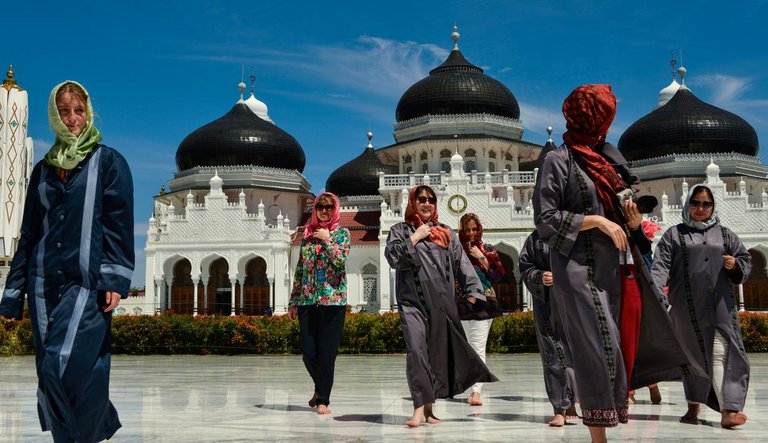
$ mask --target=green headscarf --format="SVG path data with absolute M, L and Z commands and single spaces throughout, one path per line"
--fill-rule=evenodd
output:
M 44 158 L 45 162 L 50 165 L 65 170 L 70 170 L 77 166 L 95 147 L 102 138 L 99 132 L 94 125 L 94 114 L 90 98 L 84 87 L 75 81 L 66 81 L 54 87 L 49 98 L 48 111 L 49 123 L 52 130 L 56 135 L 55 142 Z M 86 121 L 83 129 L 79 136 L 75 136 L 62 121 L 57 107 L 56 98 L 57 92 L 67 83 L 71 83 L 80 87 L 86 95 Z

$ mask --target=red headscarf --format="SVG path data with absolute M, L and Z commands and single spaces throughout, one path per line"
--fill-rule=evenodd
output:
M 461 217 L 460 221 L 459 238 L 466 253 L 472 263 L 479 266 L 479 262 L 476 258 L 469 254 L 469 250 L 471 246 L 475 246 L 481 251 L 488 261 L 488 264 L 496 268 L 502 277 L 506 272 L 502 263 L 498 255 L 495 251 L 486 251 L 482 238 L 482 225 L 478 216 L 473 213 L 467 213 Z M 464 228 L 470 221 L 474 221 L 477 226 L 477 232 L 473 240 L 470 241 L 468 235 L 465 233 Z
M 424 224 L 417 212 L 417 191 L 427 190 L 431 197 L 436 197 L 436 195 L 430 187 L 425 185 L 420 185 L 412 188 L 409 193 L 408 202 L 405 213 L 405 220 L 408 224 L 417 228 Z M 431 217 L 426 223 L 431 224 L 430 240 L 446 250 L 450 241 L 450 229 L 439 224 L 437 207 L 436 203 Z
M 578 159 L 595 185 L 598 197 L 602 203 L 607 217 L 614 221 L 618 221 L 617 209 L 614 203 L 615 194 L 626 187 L 625 183 L 606 159 L 593 149 L 605 142 L 605 137 L 616 113 L 616 99 L 609 85 L 582 85 L 572 91 L 563 104 L 562 111 L 565 117 L 567 130 L 563 135 L 564 141 Z
M 315 231 L 320 228 L 328 229 L 329 231 L 333 231 L 339 226 L 340 218 L 340 205 L 338 197 L 332 193 L 328 192 L 324 192 L 315 198 L 312 208 L 312 214 L 309 223 L 305 226 L 304 235 L 304 239 L 309 239 Z M 316 207 L 319 201 L 324 198 L 329 198 L 333 201 L 334 209 L 331 216 L 328 221 L 320 221 L 317 215 L 317 211 Z

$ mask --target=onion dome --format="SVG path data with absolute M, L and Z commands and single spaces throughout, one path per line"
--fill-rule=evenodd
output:
M 525 162 L 520 162 L 519 166 L 519 170 L 524 171 L 530 171 L 536 168 L 540 168 L 543 160 L 547 153 L 558 148 L 552 137 L 553 129 L 550 125 L 546 130 L 548 136 L 547 140 L 540 152 L 538 157 L 534 160 L 530 160 Z
M 325 189 L 329 192 L 333 193 L 340 197 L 349 196 L 378 195 L 379 181 L 378 173 L 382 172 L 386 174 L 396 174 L 398 170 L 397 166 L 393 166 L 383 165 L 376 154 L 371 141 L 373 135 L 372 132 L 367 132 L 368 144 L 363 153 L 354 159 L 337 168 L 327 179 Z
M 455 25 L 452 37 L 455 46 L 444 63 L 430 71 L 430 75 L 414 84 L 402 96 L 396 108 L 396 121 L 401 122 L 428 115 L 482 114 L 483 113 L 512 118 L 519 119 L 520 113 L 518 102 L 509 89 L 500 82 L 484 74 L 484 70 L 468 62 L 458 48 L 459 34 Z
M 631 161 L 674 154 L 738 153 L 754 157 L 759 149 L 757 136 L 753 127 L 739 116 L 704 102 L 697 98 L 686 86 L 684 80 L 678 90 L 668 102 L 632 124 L 622 135 L 619 141 L 619 149 L 627 160 Z M 680 68 L 681 75 L 685 74 L 684 68 Z
M 289 134 L 272 123 L 266 113 L 266 106 L 262 102 L 265 119 L 254 112 L 248 101 L 242 100 L 242 94 L 241 99 L 222 117 L 195 130 L 182 141 L 176 152 L 176 161 L 179 172 L 198 166 L 226 166 L 251 165 L 302 171 L 305 165 L 305 154 L 299 143 Z M 260 103 L 252 96 L 255 102 Z M 241 95 L 243 89 L 241 84 Z

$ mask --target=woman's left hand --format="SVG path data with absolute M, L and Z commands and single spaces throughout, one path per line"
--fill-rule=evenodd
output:
M 642 215 L 639 211 L 635 202 L 631 200 L 628 200 L 623 203 L 623 211 L 629 229 L 633 231 L 639 228 L 641 224 L 642 220 Z
M 470 304 L 474 304 L 476 303 L 476 299 L 474 296 L 473 296 L 466 297 L 466 299 Z
M 723 255 L 723 264 L 725 269 L 730 271 L 730 270 L 734 269 L 736 263 L 735 258 L 734 256 L 727 255 Z
M 107 290 L 105 300 L 105 305 L 103 308 L 103 312 L 109 312 L 113 310 L 118 306 L 121 299 L 121 295 L 118 292 L 108 291 Z
M 325 241 L 329 241 L 330 239 L 330 232 L 328 229 L 322 228 L 317 228 L 313 233 L 313 237 L 320 240 Z
M 469 249 L 469 254 L 475 258 L 479 260 L 483 258 L 484 256 L 483 252 L 476 246 L 471 246 Z

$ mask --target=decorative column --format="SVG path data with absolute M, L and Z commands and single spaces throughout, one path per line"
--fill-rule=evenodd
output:
M 237 278 L 233 277 L 229 279 L 229 280 L 231 284 L 231 312 L 230 316 L 235 316 L 236 302 L 236 288 Z
M 171 279 L 167 281 L 167 291 L 168 291 L 166 299 L 166 310 L 170 310 L 172 307 L 172 291 L 173 277 L 171 277 Z
M 240 291 L 239 297 L 240 315 L 244 315 L 245 314 L 244 307 L 244 285 L 245 277 L 239 277 L 238 276 L 237 281 L 239 283 Z
M 161 276 L 155 276 L 154 281 L 154 295 L 155 293 L 154 302 L 154 306 L 155 314 L 158 315 L 162 313 L 163 299 L 163 293 L 165 286 L 164 278 Z
M 391 299 L 392 301 L 390 282 L 390 268 L 388 263 L 384 254 L 386 243 L 386 236 L 379 236 L 380 245 L 379 250 L 379 274 L 378 278 L 379 294 L 379 300 L 380 304 L 379 309 L 379 313 L 391 312 Z
M 197 316 L 198 314 L 198 285 L 200 281 L 200 278 L 201 277 L 197 276 L 192 278 L 193 284 L 193 316 Z
M 738 303 L 739 311 L 745 311 L 744 296 L 744 291 L 743 284 L 739 284 L 738 287 Z
M 203 274 L 201 278 L 203 285 L 203 313 L 206 315 L 210 314 L 208 302 L 208 285 L 210 277 L 211 276 Z

